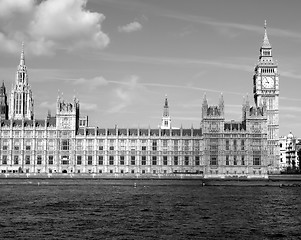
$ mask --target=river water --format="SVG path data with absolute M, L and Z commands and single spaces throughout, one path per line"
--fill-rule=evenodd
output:
M 174 181 L 170 184 L 162 184 L 158 181 L 144 181 L 140 182 L 130 181 L 123 182 L 107 181 L 105 183 L 91 184 L 85 181 L 72 184 L 58 184 L 54 181 L 46 182 L 36 180 L 20 184 L 0 184 L 0 239 L 174 239 L 301 239 L 301 187 L 260 187 L 226 186 L 222 187 L 212 186 L 201 187 L 200 185 Z

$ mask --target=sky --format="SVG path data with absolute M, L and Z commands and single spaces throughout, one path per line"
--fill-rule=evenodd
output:
M 46 118 L 48 111 L 55 115 L 56 100 L 59 94 L 67 101 L 72 101 L 75 95 L 79 100 L 81 116 L 89 115 L 90 126 L 110 128 L 116 125 L 120 127 L 157 127 L 161 121 L 165 96 L 168 98 L 173 127 L 200 128 L 202 98 L 206 92 L 209 105 L 216 105 L 222 92 L 225 103 L 225 120 L 241 120 L 242 98 L 248 94 L 254 106 L 252 80 L 264 34 L 264 21 L 267 20 L 268 37 L 273 49 L 273 58 L 277 60 L 280 77 L 280 135 L 287 135 L 291 130 L 296 137 L 301 137 L 301 100 L 300 96 L 301 62 L 301 17 L 300 13 L 301 1 L 295 0 L 201 0 L 38 0 L 0 0 L 0 76 L 10 93 L 20 57 L 22 41 L 25 45 L 25 59 L 34 100 L 35 118 L 40 119 Z

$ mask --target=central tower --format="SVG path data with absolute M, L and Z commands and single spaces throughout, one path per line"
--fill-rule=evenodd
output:
M 19 120 L 26 119 L 32 120 L 33 118 L 33 103 L 32 92 L 30 86 L 28 82 L 28 78 L 27 69 L 25 63 L 24 49 L 24 45 L 22 42 L 22 50 L 21 54 L 20 63 L 19 65 L 16 73 L 15 84 L 12 89 L 11 94 L 10 101 L 9 114 L 9 118 L 11 119 L 15 119 Z
M 280 153 L 279 146 L 279 79 L 278 68 L 277 63 L 274 62 L 272 54 L 272 48 L 267 35 L 266 23 L 265 21 L 264 30 L 264 36 L 263 43 L 260 49 L 260 54 L 258 63 L 255 68 L 254 81 L 254 95 L 255 103 L 257 107 L 266 105 L 265 106 L 267 110 L 267 118 L 268 130 L 267 135 L 268 143 L 268 147 L 269 165 L 277 168 L 273 170 L 278 169 L 279 163 L 279 157 Z

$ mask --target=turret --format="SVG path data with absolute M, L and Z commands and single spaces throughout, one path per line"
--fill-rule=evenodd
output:
M 171 118 L 169 114 L 169 108 L 167 94 L 165 97 L 165 101 L 163 109 L 163 113 L 162 120 L 160 128 L 163 129 L 171 129 Z
M 8 108 L 7 99 L 6 88 L 4 84 L 4 80 L 0 89 L 0 118 L 1 120 L 5 120 L 8 119 Z

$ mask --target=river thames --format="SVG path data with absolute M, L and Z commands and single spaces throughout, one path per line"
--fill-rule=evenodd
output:
M 188 182 L 174 181 L 170 184 L 158 181 L 106 181 L 105 183 L 91 184 L 87 181 L 64 184 L 53 181 L 42 181 L 34 180 L 19 184 L 0 184 L 0 233 L 1 239 L 301 239 L 300 227 L 301 221 L 301 187 L 286 187 L 248 186 L 202 186 Z

